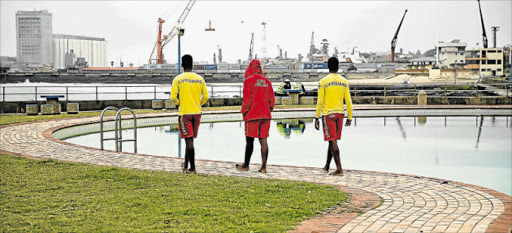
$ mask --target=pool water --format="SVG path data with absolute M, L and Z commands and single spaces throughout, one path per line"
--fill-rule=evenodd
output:
M 343 127 L 342 139 L 339 143 L 342 168 L 418 175 L 458 181 L 490 188 L 512 196 L 512 117 L 475 117 L 399 117 L 355 118 L 350 127 Z M 269 140 L 269 165 L 285 165 L 323 167 L 325 163 L 328 143 L 323 140 L 323 133 L 314 129 L 313 119 L 294 119 L 292 120 L 274 120 L 271 125 Z M 195 141 L 197 159 L 202 159 L 243 162 L 245 143 L 243 122 L 202 123 L 199 128 L 199 136 Z M 178 133 L 175 125 L 138 128 L 138 152 L 144 154 L 178 157 Z M 65 141 L 86 146 L 100 148 L 99 133 L 70 138 Z M 252 162 L 261 163 L 260 148 L 256 140 Z M 127 142 L 122 145 L 125 152 L 133 152 L 133 142 Z M 114 141 L 105 141 L 105 149 L 114 150 Z M 124 138 L 132 138 L 133 130 L 123 131 Z M 185 144 L 182 139 L 180 156 L 184 155 Z M 113 137 L 113 132 L 108 132 L 105 137 Z M 336 167 L 333 160 L 330 168 Z

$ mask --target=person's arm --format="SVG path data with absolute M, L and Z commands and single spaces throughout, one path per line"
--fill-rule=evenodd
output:
M 275 97 L 272 85 L 270 81 L 267 81 L 267 83 L 269 87 L 269 98 L 270 96 L 269 105 L 271 111 L 272 111 L 275 105 Z
M 243 98 L 243 102 L 241 108 L 241 112 L 243 115 L 245 117 L 249 110 L 252 102 L 252 92 L 251 87 L 250 89 L 247 79 L 245 82 L 244 80 Z
M 319 120 L 321 112 L 322 112 L 323 106 L 325 99 L 325 93 L 324 86 L 322 82 L 322 80 L 320 80 L 318 88 L 318 93 L 316 110 L 315 119 L 315 127 L 318 131 L 319 129 Z
M 204 80 L 203 79 L 202 89 L 201 106 L 205 104 L 208 100 L 209 99 L 209 95 L 208 92 L 207 87 Z
M 318 93 L 317 102 L 315 118 L 319 118 L 321 114 L 323 107 L 323 106 L 325 99 L 325 91 L 324 86 L 322 80 L 319 83 L 318 89 Z
M 179 90 L 177 78 L 176 77 L 173 81 L 171 90 L 171 94 L 170 98 L 172 102 L 176 105 L 179 105 L 179 101 L 177 97 L 178 95 Z
M 345 90 L 345 95 L 344 95 L 346 107 L 347 107 L 348 119 L 351 120 L 352 118 L 352 111 L 353 109 L 351 97 L 349 87 L 348 80 L 346 83 L 347 86 Z
M 345 96 L 344 94 L 345 103 L 347 107 L 348 118 L 345 125 L 348 126 L 352 125 L 351 124 L 352 118 L 352 112 L 353 108 L 352 103 L 349 86 L 348 81 L 346 83 L 347 86 L 345 90 Z

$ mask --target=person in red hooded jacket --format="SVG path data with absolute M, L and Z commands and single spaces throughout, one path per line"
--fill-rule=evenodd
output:
M 241 110 L 245 124 L 246 145 L 245 152 L 245 162 L 241 165 L 237 164 L 236 168 L 240 170 L 248 171 L 250 161 L 253 151 L 254 138 L 258 138 L 261 146 L 262 164 L 261 168 L 258 172 L 266 173 L 266 165 L 268 157 L 268 148 L 267 139 L 269 135 L 270 122 L 271 118 L 271 112 L 275 104 L 274 92 L 271 83 L 263 74 L 259 60 L 252 60 L 249 65 L 245 73 L 245 77 L 243 95 L 243 102 Z

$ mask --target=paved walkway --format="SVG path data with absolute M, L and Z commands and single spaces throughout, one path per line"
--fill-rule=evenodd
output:
M 341 186 L 347 186 L 373 193 L 381 197 L 383 201 L 382 205 L 356 217 L 336 230 L 336 232 L 509 232 L 512 225 L 511 197 L 495 191 L 475 186 L 429 178 L 373 172 L 348 170 L 344 177 L 332 177 L 315 168 L 280 166 L 269 166 L 267 175 L 256 172 L 257 165 L 252 166 L 250 172 L 240 172 L 235 170 L 233 163 L 213 161 L 198 161 L 196 166 L 199 173 L 213 175 L 225 175 L 262 178 L 269 178 L 311 182 Z M 70 144 L 54 139 L 51 134 L 55 129 L 69 125 L 82 124 L 99 118 L 89 118 L 49 121 L 11 125 L 0 128 L 0 153 L 7 153 L 22 156 L 45 159 L 50 158 L 58 160 L 119 167 L 171 172 L 181 171 L 180 165 L 183 159 L 152 156 L 147 156 L 109 151 L 103 151 Z

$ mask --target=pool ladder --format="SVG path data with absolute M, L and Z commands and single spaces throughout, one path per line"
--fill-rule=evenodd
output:
M 100 118 L 100 146 L 101 150 L 104 150 L 104 140 L 115 140 L 116 150 L 117 152 L 122 151 L 122 142 L 133 141 L 134 143 L 134 153 L 137 153 L 137 120 L 136 115 L 132 109 L 126 107 L 119 109 L 112 106 L 107 106 L 102 112 Z M 122 139 L 122 118 L 121 111 L 130 111 L 132 114 L 134 122 L 133 124 L 134 130 L 134 139 Z M 104 120 L 103 122 L 104 113 L 109 110 L 117 111 L 115 118 L 115 138 L 104 138 Z

